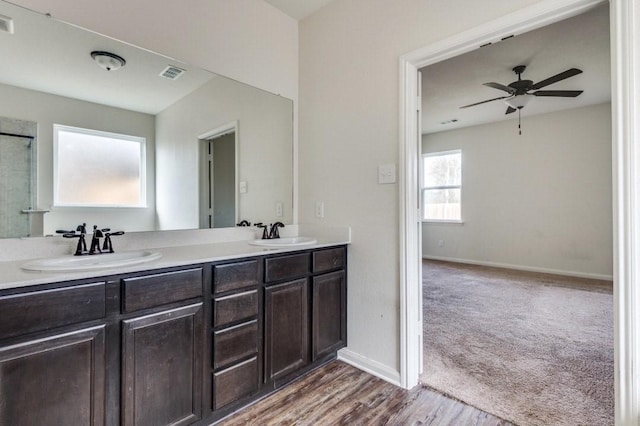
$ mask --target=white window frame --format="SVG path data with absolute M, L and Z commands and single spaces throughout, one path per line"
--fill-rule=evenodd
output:
M 146 167 L 146 138 L 142 137 L 97 130 L 76 127 L 57 124 L 53 124 L 53 131 L 53 205 L 56 207 L 77 207 L 100 208 L 147 208 L 147 203 L 146 182 L 147 178 Z M 58 187 L 59 147 L 58 140 L 60 131 L 92 136 L 97 136 L 139 143 L 140 149 L 140 196 L 139 203 L 135 204 L 103 204 L 81 203 L 68 203 L 60 202 L 58 198 Z
M 440 151 L 425 153 L 422 154 L 420 166 L 420 179 L 421 209 L 421 221 L 424 223 L 444 223 L 463 224 L 463 206 L 462 195 L 463 191 L 462 178 L 463 173 L 462 166 L 462 149 L 454 149 L 452 150 Z M 424 183 L 424 162 L 425 158 L 439 156 L 450 155 L 453 154 L 460 154 L 461 170 L 461 180 L 459 185 L 453 185 L 433 186 L 427 187 Z M 425 211 L 425 192 L 428 190 L 437 190 L 440 189 L 460 189 L 460 219 L 424 219 Z

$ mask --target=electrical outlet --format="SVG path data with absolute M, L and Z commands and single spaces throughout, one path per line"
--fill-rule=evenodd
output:
M 322 202 L 316 202 L 315 207 L 315 216 L 318 218 L 324 218 L 324 203 Z
M 242 193 L 246 193 L 248 192 L 247 183 L 246 181 L 241 181 L 239 184 L 239 192 Z
M 442 247 L 440 248 L 444 247 L 445 244 L 444 239 L 443 241 L 442 239 L 438 241 L 438 247 Z
M 277 202 L 276 205 L 276 217 L 282 217 L 283 215 L 283 203 L 281 202 Z

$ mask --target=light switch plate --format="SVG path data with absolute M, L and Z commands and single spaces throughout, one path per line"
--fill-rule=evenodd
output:
M 247 193 L 247 182 L 245 181 L 241 181 L 239 184 L 239 192 L 242 193 Z
M 386 164 L 384 165 L 378 165 L 378 184 L 389 184 L 396 183 L 396 164 Z

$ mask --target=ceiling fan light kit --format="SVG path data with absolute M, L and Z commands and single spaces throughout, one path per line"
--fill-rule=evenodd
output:
M 519 65 L 513 68 L 513 72 L 518 76 L 518 80 L 513 82 L 508 85 L 492 82 L 484 83 L 483 85 L 509 93 L 507 95 L 478 102 L 460 107 L 461 108 L 466 108 L 498 100 L 503 100 L 509 106 L 504 114 L 510 114 L 518 110 L 519 120 L 519 134 L 521 134 L 520 117 L 520 112 L 535 96 L 552 97 L 577 97 L 584 91 L 580 90 L 538 90 L 542 88 L 576 75 L 583 72 L 576 68 L 572 68 L 534 84 L 533 80 L 524 80 L 520 77 L 527 67 L 524 65 Z

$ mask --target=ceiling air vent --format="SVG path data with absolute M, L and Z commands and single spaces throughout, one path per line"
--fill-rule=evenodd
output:
M 6 32 L 10 34 L 13 34 L 14 32 L 13 19 L 9 17 L 1 15 L 0 16 L 0 32 Z
M 174 66 L 169 65 L 159 74 L 160 76 L 171 80 L 175 80 L 179 78 L 182 74 L 186 72 L 185 70 Z

